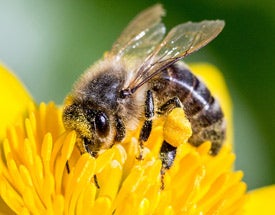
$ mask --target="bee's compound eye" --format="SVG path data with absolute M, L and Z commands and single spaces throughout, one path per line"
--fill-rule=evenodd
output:
M 95 119 L 95 127 L 97 132 L 99 136 L 105 136 L 109 133 L 110 125 L 109 127 L 109 122 L 108 118 L 105 113 L 101 112 L 100 112 L 96 114 Z

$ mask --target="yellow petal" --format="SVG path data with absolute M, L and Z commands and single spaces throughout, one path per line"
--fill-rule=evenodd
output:
M 6 128 L 9 125 L 15 122 L 16 119 L 23 114 L 25 114 L 28 108 L 30 107 L 32 99 L 24 87 L 14 74 L 13 74 L 5 67 L 0 63 L 0 117 L 1 121 L 0 126 L 0 141 L 5 134 Z
M 273 186 L 269 186 L 252 191 L 247 194 L 247 198 L 244 207 L 244 214 L 266 214 L 275 214 L 275 185 L 271 185 Z

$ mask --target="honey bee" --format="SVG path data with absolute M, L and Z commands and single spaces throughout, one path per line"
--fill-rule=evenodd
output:
M 96 157 L 100 149 L 107 149 L 117 142 L 121 142 L 129 132 L 138 128 L 139 122 L 143 123 L 139 137 L 140 152 L 151 133 L 153 120 L 161 115 L 166 114 L 174 108 L 182 107 L 191 125 L 193 133 L 189 141 L 193 146 L 198 146 L 205 141 L 212 141 L 212 146 L 209 154 L 216 155 L 221 147 L 225 136 L 225 122 L 222 110 L 218 102 L 211 94 L 209 90 L 190 70 L 181 60 L 188 55 L 203 47 L 215 38 L 222 30 L 224 26 L 224 21 L 218 20 L 213 21 L 189 22 L 175 26 L 165 37 L 165 27 L 161 20 L 165 13 L 161 5 L 157 4 L 143 11 L 132 20 L 114 44 L 111 50 L 85 72 L 75 84 L 74 88 L 66 99 L 63 114 L 64 127 L 68 130 L 76 130 L 78 138 L 77 144 L 81 153 L 87 152 Z M 165 141 L 160 150 L 160 157 L 162 161 L 163 169 L 169 169 L 173 163 L 177 149 Z M 137 157 L 142 158 L 142 153 Z

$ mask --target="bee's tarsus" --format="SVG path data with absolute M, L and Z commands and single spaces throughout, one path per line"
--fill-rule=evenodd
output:
M 164 190 L 165 187 L 164 178 L 166 170 L 162 165 L 161 172 L 161 185 L 160 189 L 163 190 Z
M 96 175 L 93 176 L 94 182 L 94 183 L 97 189 L 101 189 L 100 188 L 97 177 Z
M 135 158 L 138 160 L 143 160 L 143 152 L 144 148 L 143 141 L 140 141 L 139 144 L 139 152 L 137 157 Z
M 68 174 L 70 174 L 70 168 L 68 160 L 66 162 L 66 169 Z

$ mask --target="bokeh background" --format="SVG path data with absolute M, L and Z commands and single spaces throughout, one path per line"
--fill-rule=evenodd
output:
M 167 15 L 163 20 L 169 29 L 177 24 L 190 20 L 195 21 L 206 19 L 223 19 L 227 22 L 225 29 L 217 39 L 205 48 L 185 59 L 186 62 L 209 62 L 219 67 L 223 73 L 229 87 L 234 104 L 235 146 L 237 155 L 236 168 L 243 170 L 245 174 L 244 179 L 250 189 L 270 184 L 275 182 L 275 72 L 274 56 L 275 50 L 275 4 L 273 0 L 214 0 L 210 1 L 196 0 L 191 1 L 185 0 L 177 1 L 160 1 L 166 9 Z M 52 100 L 61 104 L 65 96 L 70 90 L 73 83 L 88 66 L 101 57 L 104 52 L 109 49 L 122 30 L 137 13 L 158 1 L 104 1 L 100 0 L 88 1 L 81 0 L 77 1 L 67 0 L 52 1 L 32 0 L 23 1 L 17 0 L 0 0 L 0 60 L 10 67 L 24 83 L 37 102 Z

